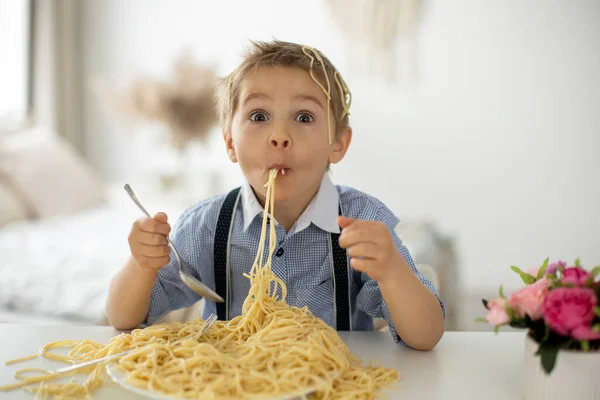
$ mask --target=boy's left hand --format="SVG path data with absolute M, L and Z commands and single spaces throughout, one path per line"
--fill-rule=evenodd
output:
M 342 230 L 339 240 L 340 247 L 345 248 L 350 258 L 350 263 L 353 268 L 358 271 L 365 272 L 374 280 L 380 281 L 392 278 L 399 269 L 405 262 L 395 246 L 392 236 L 388 228 L 384 223 L 377 221 L 365 221 L 339 216 L 338 223 Z

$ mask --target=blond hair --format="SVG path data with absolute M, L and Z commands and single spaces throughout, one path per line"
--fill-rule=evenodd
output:
M 328 103 L 328 120 L 329 138 L 331 143 L 331 127 L 329 112 L 332 111 L 336 122 L 336 131 L 339 132 L 349 126 L 349 110 L 351 103 L 351 93 L 341 76 L 331 61 L 317 50 L 307 46 L 289 42 L 275 40 L 270 42 L 252 41 L 250 47 L 246 50 L 241 63 L 232 73 L 222 79 L 217 94 L 217 109 L 222 128 L 225 133 L 230 133 L 232 118 L 238 104 L 240 87 L 243 80 L 249 73 L 255 71 L 262 66 L 277 66 L 302 69 L 310 73 L 311 77 L 321 88 L 325 94 Z

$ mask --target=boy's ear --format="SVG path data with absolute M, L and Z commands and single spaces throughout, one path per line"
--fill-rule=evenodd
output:
M 332 147 L 328 159 L 329 162 L 333 164 L 340 162 L 344 157 L 350 145 L 352 137 L 352 130 L 350 127 L 346 127 L 341 133 L 336 136 L 332 144 Z
M 229 158 L 233 163 L 237 163 L 238 161 L 237 156 L 233 142 L 232 135 L 229 133 L 223 132 L 223 136 L 225 143 L 227 153 Z

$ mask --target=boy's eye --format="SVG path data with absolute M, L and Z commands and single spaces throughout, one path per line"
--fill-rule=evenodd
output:
M 249 119 L 254 122 L 264 122 L 268 120 L 268 118 L 266 114 L 262 112 L 252 112 L 254 113 L 250 114 Z
M 314 121 L 314 118 L 309 114 L 305 113 L 301 113 L 294 119 L 298 122 L 303 123 L 310 123 Z

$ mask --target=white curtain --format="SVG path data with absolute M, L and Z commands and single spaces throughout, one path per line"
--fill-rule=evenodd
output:
M 34 21 L 33 102 L 35 123 L 47 127 L 68 139 L 80 152 L 84 147 L 84 136 L 82 130 L 82 97 L 81 54 L 81 4 L 79 0 L 34 0 Z

